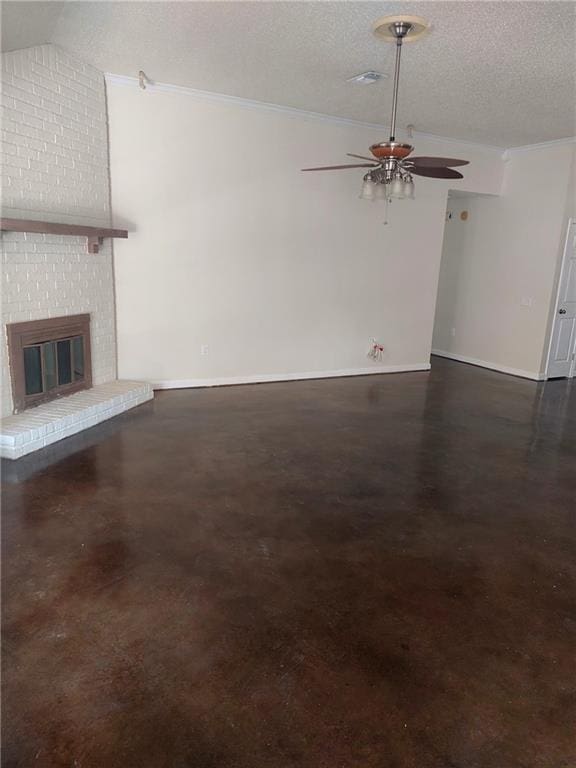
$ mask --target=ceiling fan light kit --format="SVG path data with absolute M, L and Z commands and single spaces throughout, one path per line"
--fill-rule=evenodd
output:
M 393 93 L 389 140 L 371 145 L 372 158 L 353 154 L 348 156 L 370 162 L 366 163 L 301 169 L 305 171 L 338 170 L 346 168 L 369 168 L 363 179 L 360 198 L 371 201 L 382 200 L 389 203 L 392 199 L 414 199 L 414 187 L 413 174 L 432 178 L 455 179 L 463 178 L 462 174 L 451 169 L 455 166 L 467 165 L 468 161 L 450 158 L 432 157 L 409 157 L 414 149 L 413 145 L 396 141 L 395 137 L 402 43 L 416 41 L 429 31 L 430 26 L 425 19 L 415 16 L 387 16 L 379 19 L 373 25 L 373 33 L 384 41 L 396 43 L 396 50 Z

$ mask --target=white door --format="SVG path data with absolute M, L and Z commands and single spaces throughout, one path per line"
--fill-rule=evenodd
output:
M 569 224 L 560 277 L 555 314 L 548 359 L 547 378 L 573 376 L 575 366 L 574 357 L 576 342 L 576 220 L 571 220 Z

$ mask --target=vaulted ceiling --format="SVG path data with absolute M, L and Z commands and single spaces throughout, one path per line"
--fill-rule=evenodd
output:
M 504 147 L 524 145 L 574 136 L 576 129 L 576 3 L 570 2 L 520 2 L 492 1 L 391 3 L 383 2 L 281 2 L 219 2 L 2 2 L 2 43 L 4 51 L 53 41 L 105 72 L 136 76 L 141 69 L 154 81 L 175 84 L 369 122 L 387 124 L 391 97 L 394 48 L 371 35 L 371 22 L 384 14 L 401 12 L 425 16 L 433 24 L 430 33 L 421 41 L 405 46 L 398 123 L 412 124 L 420 131 Z M 371 68 L 391 76 L 369 87 L 350 84 L 346 79 Z

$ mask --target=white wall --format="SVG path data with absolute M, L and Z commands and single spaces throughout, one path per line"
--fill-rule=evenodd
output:
M 492 367 L 511 369 L 519 374 L 537 378 L 543 375 L 553 299 L 568 218 L 573 206 L 569 188 L 573 182 L 574 144 L 567 143 L 507 153 L 502 196 L 451 200 L 448 207 L 455 213 L 446 226 L 433 341 L 434 350 L 480 361 Z M 458 214 L 464 208 L 469 211 L 468 221 L 461 221 Z
M 51 44 L 2 54 L 2 215 L 8 217 L 108 226 L 110 221 L 110 202 L 105 87 L 102 74 Z M 105 240 L 98 255 L 87 254 L 85 238 L 2 232 L 2 337 L 0 341 L 2 388 L 2 417 L 12 413 L 12 402 L 4 324 L 89 312 L 91 317 L 92 372 L 95 385 L 115 379 L 116 359 L 113 275 L 110 240 Z
M 198 98 L 186 92 L 144 91 L 113 82 L 108 83 L 112 193 L 115 225 L 128 225 L 130 237 L 115 246 L 119 360 L 120 376 L 164 383 L 200 383 L 379 368 L 366 358 L 369 339 L 376 336 L 387 347 L 381 369 L 428 366 L 448 182 L 417 179 L 416 201 L 394 202 L 386 228 L 381 207 L 358 199 L 362 170 L 304 174 L 299 169 L 305 166 L 346 163 L 346 152 L 366 153 L 369 144 L 384 137 L 373 129 L 282 112 L 251 108 L 234 102 Z M 454 155 L 472 159 L 462 187 L 483 192 L 499 191 L 502 166 L 500 153 L 480 147 L 419 140 L 416 153 Z M 200 355 L 201 345 L 208 346 L 208 355 Z

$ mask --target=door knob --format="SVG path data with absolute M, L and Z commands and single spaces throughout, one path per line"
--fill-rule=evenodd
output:
M 565 309 L 560 309 L 559 312 L 559 314 L 566 314 L 567 310 Z

